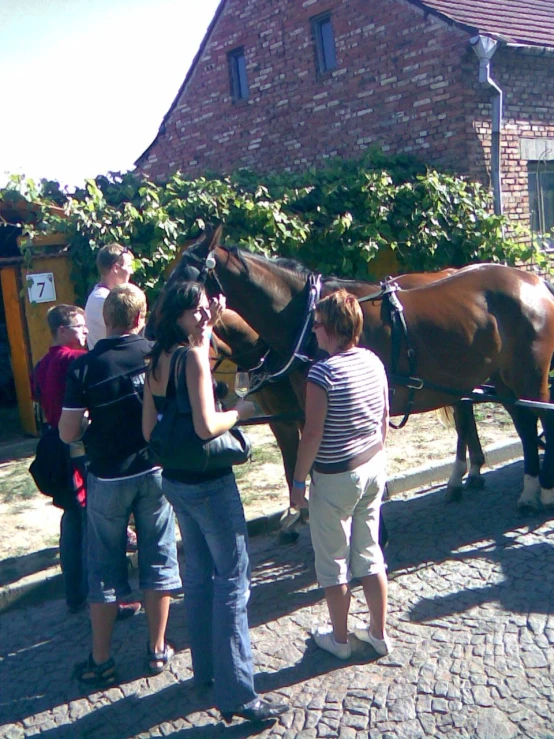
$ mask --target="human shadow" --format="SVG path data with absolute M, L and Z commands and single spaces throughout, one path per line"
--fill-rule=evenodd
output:
M 155 691 L 155 679 L 146 681 L 138 687 L 124 684 L 110 693 L 118 692 L 117 697 L 112 697 L 110 702 L 94 703 L 94 710 L 75 718 L 70 725 L 61 726 L 41 731 L 43 739 L 63 739 L 76 736 L 80 737 L 110 739 L 125 739 L 149 732 L 153 727 L 164 724 L 173 735 L 184 737 L 210 739 L 214 737 L 245 738 L 257 735 L 272 725 L 271 721 L 252 723 L 235 721 L 232 725 L 224 725 L 218 711 L 214 708 L 212 690 L 195 688 L 192 680 L 174 683 Z M 304 653 L 297 663 L 277 671 L 257 673 L 255 680 L 256 688 L 260 693 L 275 692 L 275 701 L 287 701 L 286 695 L 279 695 L 279 691 L 306 680 L 341 669 L 347 664 L 366 664 L 378 658 L 366 644 L 358 642 L 353 656 L 348 663 L 340 662 L 332 656 L 321 650 L 309 639 Z

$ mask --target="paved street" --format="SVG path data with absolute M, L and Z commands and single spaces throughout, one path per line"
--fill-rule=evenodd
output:
M 396 644 L 392 655 L 378 660 L 369 646 L 352 638 L 355 654 L 345 663 L 316 648 L 309 636 L 310 626 L 326 618 L 321 589 L 316 588 L 308 527 L 304 525 L 298 544 L 281 548 L 273 536 L 252 539 L 254 582 L 250 611 L 258 690 L 291 704 L 292 709 L 277 724 L 251 725 L 238 721 L 226 728 L 212 706 L 210 693 L 193 688 L 182 602 L 177 599 L 172 606 L 168 636 L 180 651 L 168 672 L 154 678 L 144 678 L 146 632 L 144 615 L 116 625 L 115 652 L 121 683 L 104 692 L 83 692 L 71 677 L 72 664 L 88 655 L 90 634 L 87 616 L 67 616 L 59 599 L 0 615 L 0 737 L 124 737 L 173 735 L 192 738 L 271 736 L 290 738 L 339 737 L 343 739 L 439 737 L 493 739 L 554 737 L 554 542 L 552 517 L 544 514 L 523 518 L 515 512 L 522 469 L 520 462 L 489 473 L 486 490 L 468 492 L 462 503 L 445 506 L 443 489 L 419 495 L 407 494 L 386 503 L 384 513 L 392 541 L 387 553 L 390 578 L 390 633 Z M 353 613 L 363 613 L 360 588 L 356 587 Z

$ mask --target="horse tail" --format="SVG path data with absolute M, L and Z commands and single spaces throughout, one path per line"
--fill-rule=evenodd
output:
M 447 407 L 440 408 L 435 411 L 436 416 L 439 423 L 446 429 L 455 427 L 454 418 L 453 406 L 445 406 Z

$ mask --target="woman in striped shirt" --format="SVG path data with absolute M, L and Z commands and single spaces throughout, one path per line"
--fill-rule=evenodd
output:
M 349 581 L 353 578 L 361 580 L 370 616 L 369 624 L 359 624 L 354 632 L 358 638 L 369 643 L 381 655 L 388 654 L 392 647 L 385 630 L 387 603 L 386 567 L 378 541 L 380 507 L 386 479 L 384 446 L 389 416 L 387 379 L 383 365 L 375 353 L 357 346 L 363 327 L 363 314 L 355 297 L 342 288 L 319 301 L 316 307 L 313 328 L 319 347 L 330 355 L 313 365 L 308 373 L 306 395 L 306 420 L 299 448 L 293 483 L 292 500 L 297 507 L 307 507 L 305 478 L 311 472 L 309 505 L 311 534 L 315 555 L 315 567 L 319 583 L 324 589 L 332 626 L 317 626 L 312 633 L 316 644 L 343 660 L 351 656 L 347 624 L 350 605 Z

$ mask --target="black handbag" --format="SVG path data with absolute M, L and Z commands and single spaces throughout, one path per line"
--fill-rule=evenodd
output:
M 171 363 L 164 407 L 151 434 L 149 445 L 155 457 L 164 468 L 169 469 L 194 472 L 212 472 L 247 462 L 251 454 L 250 441 L 240 428 L 234 427 L 217 436 L 207 440 L 201 439 L 194 430 L 192 411 L 187 389 L 185 368 L 187 348 L 174 351 Z

